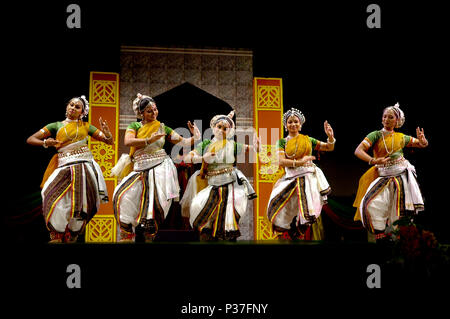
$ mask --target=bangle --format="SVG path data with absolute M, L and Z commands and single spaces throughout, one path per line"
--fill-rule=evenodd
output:
M 294 157 L 293 162 L 293 167 L 295 168 L 296 167 L 295 164 L 296 161 Z
M 330 142 L 328 137 L 327 139 L 327 143 L 333 145 L 335 144 L 336 140 L 333 136 L 333 142 Z
M 369 160 L 368 164 L 371 165 L 372 165 L 372 161 L 374 158 L 373 157 Z
M 44 139 L 43 141 L 43 145 L 41 145 L 45 148 L 48 148 L 48 145 L 46 143 L 47 139 Z
M 148 137 L 146 137 L 145 140 L 145 144 L 147 147 L 148 143 Z

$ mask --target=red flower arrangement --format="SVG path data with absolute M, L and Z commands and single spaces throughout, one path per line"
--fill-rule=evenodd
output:
M 425 269 L 428 274 L 436 265 L 441 264 L 449 265 L 448 252 L 447 247 L 439 244 L 433 232 L 425 229 L 421 226 L 415 224 L 413 219 L 401 219 L 393 224 L 397 226 L 390 235 L 393 245 L 393 257 L 391 262 L 403 264 L 402 265 L 412 271 L 416 271 L 419 269 Z
M 429 261 L 432 258 L 435 251 L 438 247 L 438 243 L 434 234 L 430 231 L 419 229 L 414 223 L 409 225 L 403 225 L 398 227 L 397 234 L 397 241 L 400 252 L 405 258 L 412 261 L 422 257 L 425 261 Z

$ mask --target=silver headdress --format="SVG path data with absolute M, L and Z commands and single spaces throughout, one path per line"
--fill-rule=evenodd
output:
M 234 116 L 234 110 L 233 110 L 227 115 L 217 115 L 212 118 L 210 122 L 210 128 L 213 129 L 217 123 L 221 121 L 225 121 L 229 124 L 230 128 L 229 132 L 227 134 L 227 138 L 230 138 L 234 136 L 235 128 L 235 124 L 233 120 L 232 119 Z
M 303 125 L 304 124 L 306 120 L 305 117 L 301 111 L 295 108 L 291 108 L 291 109 L 284 113 L 283 118 L 283 124 L 286 129 L 287 125 L 287 121 L 289 117 L 294 116 L 298 117 L 301 125 Z

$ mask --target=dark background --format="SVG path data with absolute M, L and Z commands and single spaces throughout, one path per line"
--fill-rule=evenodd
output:
M 55 3 L 39 2 L 14 4 L 3 9 L 2 36 L 5 70 L 2 74 L 4 86 L 2 104 L 4 129 L 3 144 L 4 170 L 8 177 L 2 180 L 8 191 L 3 198 L 4 215 L 14 215 L 16 207 L 23 202 L 23 195 L 38 190 L 42 175 L 51 156 L 47 150 L 31 147 L 25 143 L 26 138 L 48 123 L 63 119 L 66 102 L 73 96 L 88 93 L 90 71 L 120 72 L 120 45 L 251 49 L 254 53 L 254 77 L 282 77 L 284 107 L 296 106 L 303 111 L 307 119 L 304 129 L 306 134 L 325 140 L 322 122 L 327 119 L 333 127 L 337 141 L 335 151 L 322 157 L 322 165 L 332 188 L 351 187 L 345 193 L 355 193 L 359 179 L 368 166 L 353 155 L 354 149 L 367 133 L 380 128 L 383 107 L 399 102 L 407 120 L 400 131 L 415 136 L 415 127 L 423 127 L 430 144 L 429 148 L 405 152 L 406 156 L 416 168 L 427 207 L 420 220 L 444 242 L 449 242 L 447 201 L 448 157 L 445 153 L 448 143 L 448 65 L 449 51 L 445 45 L 448 37 L 444 8 L 436 3 L 424 2 L 416 4 L 406 1 L 375 1 L 381 8 L 381 29 L 367 29 L 366 22 L 368 1 L 320 1 L 297 3 L 293 1 L 259 2 L 227 1 L 143 2 L 77 1 L 81 8 L 81 29 L 68 29 L 66 25 L 68 0 Z

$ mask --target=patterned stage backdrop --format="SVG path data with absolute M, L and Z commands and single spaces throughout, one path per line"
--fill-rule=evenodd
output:
M 275 147 L 277 140 L 282 137 L 282 122 L 283 110 L 282 87 L 282 78 L 254 78 L 253 90 L 254 112 L 254 120 L 255 128 L 261 140 L 261 151 L 254 167 L 254 180 L 255 190 L 258 195 L 254 208 L 254 236 L 255 240 L 266 240 L 277 239 L 273 233 L 271 225 L 266 215 L 266 210 L 270 195 L 274 182 L 283 173 L 275 163 L 277 153 Z
M 88 224 L 86 228 L 85 242 L 116 242 L 116 222 L 113 214 L 112 197 L 114 189 L 117 184 L 117 179 L 110 177 L 111 170 L 117 161 L 118 147 L 119 117 L 119 73 L 97 72 L 90 72 L 90 78 L 89 103 L 90 104 L 89 123 L 99 128 L 99 118 L 102 117 L 107 122 L 115 141 L 114 145 L 110 145 L 91 139 L 90 138 L 89 146 L 96 161 L 101 167 L 107 186 L 110 202 L 106 204 L 101 204 L 99 210 L 95 216 Z

